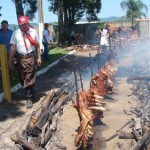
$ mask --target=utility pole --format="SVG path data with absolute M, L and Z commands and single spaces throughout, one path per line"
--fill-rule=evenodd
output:
M 44 23 L 43 16 L 43 11 L 42 0 L 38 0 L 38 26 L 39 32 L 38 30 L 39 35 L 40 47 L 40 48 L 42 52 L 44 48 L 43 47 L 42 40 L 43 34 L 42 36 L 43 28 L 43 21 Z
M 62 42 L 63 36 L 63 31 L 62 33 L 63 29 L 63 18 L 62 5 L 61 1 L 59 1 L 58 6 L 58 25 L 59 35 L 59 39 L 58 43 L 61 44 L 62 44 L 63 40 Z

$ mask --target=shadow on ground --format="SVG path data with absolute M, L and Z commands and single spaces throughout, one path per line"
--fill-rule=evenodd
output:
M 59 88 L 65 83 L 71 79 L 73 79 L 73 73 L 75 67 L 77 72 L 79 71 L 79 67 L 80 65 L 81 71 L 81 75 L 82 73 L 83 80 L 89 80 L 89 77 L 91 77 L 91 69 L 89 66 L 91 63 L 93 73 L 95 73 L 98 69 L 97 64 L 95 61 L 97 58 L 94 56 L 90 58 L 88 57 L 90 56 L 84 56 L 84 53 L 81 53 L 81 55 L 69 55 L 61 60 L 60 60 L 58 64 L 52 67 L 45 73 L 37 77 L 36 81 L 35 90 L 35 99 L 34 103 L 37 103 L 42 97 L 43 99 L 47 92 L 54 88 Z M 11 118 L 16 118 L 25 115 L 28 110 L 27 108 L 26 110 L 26 94 L 25 92 L 22 88 L 17 91 L 13 93 L 12 94 L 12 102 L 10 103 L 3 101 L 0 105 L 0 122 L 5 121 L 6 121 Z M 79 66 L 78 64 L 78 59 L 79 60 Z M 33 111 L 31 108 L 30 111 Z

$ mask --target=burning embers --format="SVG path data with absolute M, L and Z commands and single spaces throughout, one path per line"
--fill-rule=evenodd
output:
M 117 71 L 118 65 L 114 60 L 112 60 L 108 62 L 100 69 L 98 71 L 92 78 L 90 82 L 90 87 L 88 91 L 84 91 L 83 89 L 80 93 L 79 91 L 76 101 L 73 101 L 73 106 L 78 112 L 80 120 L 80 125 L 78 133 L 75 138 L 75 146 L 78 147 L 82 146 L 83 148 L 84 150 L 85 148 L 86 150 L 89 139 L 92 137 L 93 133 L 93 122 L 94 118 L 98 117 L 101 118 L 103 117 L 103 110 L 105 110 L 104 106 L 105 106 L 106 103 L 104 97 L 107 94 L 112 94 L 113 92 L 113 77 Z
M 132 80 L 134 83 L 133 87 L 131 88 L 132 92 L 132 95 L 134 95 L 138 101 L 138 106 L 135 107 L 130 110 L 130 113 L 134 114 L 135 116 L 132 122 L 132 127 L 130 124 L 131 131 L 133 132 L 126 132 L 122 131 L 119 135 L 120 138 L 127 139 L 135 139 L 137 143 L 133 146 L 132 150 L 142 150 L 144 149 L 149 150 L 150 148 L 150 98 L 149 94 L 150 92 L 149 85 L 150 87 L 149 79 L 146 77 L 133 77 L 129 79 Z M 129 115 L 131 114 L 126 114 Z M 131 96 L 130 94 L 129 96 Z

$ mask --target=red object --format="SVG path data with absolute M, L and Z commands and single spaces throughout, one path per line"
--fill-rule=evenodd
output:
M 36 46 L 37 43 L 36 42 L 31 36 L 30 34 L 26 33 L 27 37 L 29 41 L 32 46 Z
M 20 25 L 24 24 L 28 22 L 28 18 L 25 16 L 20 16 L 18 19 L 18 24 Z
M 25 32 L 23 32 L 23 36 L 24 42 L 26 49 L 27 50 L 28 50 L 25 38 L 25 34 L 26 35 L 29 41 L 32 46 L 36 46 L 37 43 L 36 42 L 31 36 L 29 33 Z

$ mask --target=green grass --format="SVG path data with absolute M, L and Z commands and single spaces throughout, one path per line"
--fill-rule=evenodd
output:
M 69 52 L 64 49 L 66 48 L 57 47 L 55 48 L 50 49 L 49 54 L 49 59 L 50 57 L 49 61 L 43 61 L 40 67 L 41 68 L 42 68 L 52 63 L 62 57 L 68 53 Z
M 37 69 L 39 70 L 43 68 L 57 60 L 65 55 L 69 53 L 70 52 L 65 49 L 66 48 L 58 47 L 51 47 L 49 51 L 49 59 L 50 57 L 49 61 L 44 61 L 43 59 L 41 66 Z M 18 83 L 19 83 L 19 81 L 16 68 L 15 67 L 14 74 L 15 80 L 10 80 L 10 86 L 12 87 Z M 0 72 L 0 93 L 3 92 L 2 82 L 1 69 Z

